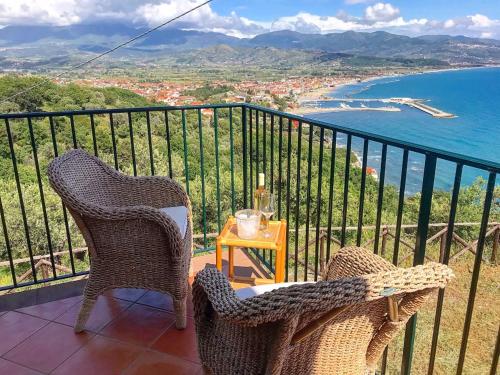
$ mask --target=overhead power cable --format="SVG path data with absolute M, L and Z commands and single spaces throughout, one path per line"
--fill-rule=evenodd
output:
M 55 79 L 62 77 L 64 75 L 82 67 L 91 63 L 102 57 L 111 53 L 137 40 L 142 38 L 155 31 L 175 21 L 204 6 L 213 1 L 214 0 L 208 0 L 182 13 L 171 19 L 130 39 L 110 49 L 105 51 L 98 55 L 92 58 L 81 63 L 75 65 L 52 77 Z M 16 97 L 28 92 L 38 87 L 42 86 L 46 82 L 40 82 L 16 93 L 2 100 L 0 103 L 1 104 L 5 103 Z

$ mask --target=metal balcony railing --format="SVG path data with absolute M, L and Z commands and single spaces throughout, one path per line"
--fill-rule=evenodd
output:
M 453 251 L 460 242 L 472 274 L 466 284 L 461 334 L 453 343 L 452 363 L 440 364 L 440 331 L 445 304 L 445 292 L 440 290 L 427 320 L 429 339 L 419 341 L 419 359 L 413 360 L 416 336 L 421 328 L 415 317 L 408 323 L 405 336 L 386 351 L 381 366 L 381 373 L 396 371 L 409 374 L 412 368 L 431 374 L 437 367 L 462 373 L 467 359 L 467 350 L 472 324 L 478 321 L 474 308 L 484 260 L 495 263 L 500 229 L 498 200 L 495 191 L 500 164 L 418 145 L 248 104 L 229 104 L 175 107 L 158 107 L 8 114 L 0 114 L 0 178 L 0 291 L 86 274 L 88 266 L 85 243 L 61 202 L 48 185 L 45 169 L 52 158 L 71 148 L 84 148 L 126 174 L 167 174 L 184 185 L 192 200 L 196 254 L 213 250 L 214 240 L 227 216 L 241 208 L 250 207 L 259 172 L 265 172 L 269 188 L 277 197 L 276 217 L 288 220 L 286 280 L 317 280 L 324 265 L 337 248 L 349 245 L 364 246 L 400 265 L 422 264 L 428 258 L 447 263 L 459 255 Z M 494 373 L 498 362 L 498 320 L 494 313 L 487 323 L 493 329 L 481 350 L 491 354 L 483 367 Z M 464 168 L 486 178 L 486 183 L 476 183 L 477 190 L 462 187 Z M 452 188 L 435 187 L 437 177 L 445 169 Z M 272 253 L 260 250 L 254 254 L 272 270 Z M 379 175 L 373 176 L 369 168 L 374 162 Z M 458 223 L 457 216 L 466 215 L 467 223 Z M 431 242 L 440 237 L 439 247 Z M 413 188 L 407 188 L 410 176 Z M 415 162 L 424 169 L 413 168 Z

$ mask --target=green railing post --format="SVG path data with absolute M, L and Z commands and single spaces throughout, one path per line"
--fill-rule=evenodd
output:
M 185 178 L 185 182 L 186 190 L 189 196 L 190 191 L 189 184 L 189 172 L 188 157 L 186 129 L 186 116 L 185 109 L 181 110 L 182 132 L 183 145 L 184 155 L 184 162 Z
M 205 180 L 204 159 L 203 134 L 201 109 L 198 109 L 197 113 L 198 119 L 199 146 L 200 152 L 200 165 L 201 183 L 202 205 L 203 234 L 204 248 L 207 249 L 207 234 L 206 201 Z
M 217 108 L 213 108 L 213 113 L 214 137 L 215 149 L 216 173 L 216 186 L 217 208 L 217 220 L 218 232 L 220 233 L 222 227 L 221 220 L 220 185 L 220 169 L 219 152 L 218 129 L 218 117 Z
M 248 175 L 247 166 L 248 162 L 247 149 L 247 115 L 246 106 L 242 106 L 242 135 L 243 157 L 243 198 L 244 208 L 248 207 Z
M 413 265 L 418 265 L 423 264 L 425 256 L 426 242 L 429 227 L 432 199 L 436 168 L 436 156 L 433 154 L 426 154 L 422 187 L 416 239 L 414 258 Z M 406 328 L 404 344 L 403 355 L 401 370 L 401 374 L 406 375 L 410 375 L 413 354 L 417 315 L 416 314 L 408 321 Z

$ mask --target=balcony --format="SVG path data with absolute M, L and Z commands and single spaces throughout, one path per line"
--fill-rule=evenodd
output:
M 52 158 L 71 148 L 84 148 L 122 172 L 133 175 L 167 175 L 181 183 L 191 197 L 193 207 L 194 251 L 192 274 L 214 261 L 215 238 L 229 215 L 250 205 L 259 172 L 264 172 L 277 199 L 276 217 L 288 220 L 286 279 L 290 281 L 318 280 L 326 263 L 337 250 L 348 245 L 364 246 L 403 268 L 431 260 L 449 264 L 458 277 L 447 289 L 436 294 L 385 352 L 379 366 L 381 373 L 495 373 L 498 362 L 499 345 L 498 294 L 499 273 L 496 265 L 500 231 L 500 214 L 497 175 L 500 171 L 499 163 L 475 159 L 248 104 L 226 104 L 209 106 L 159 107 L 0 115 L 1 184 L 0 189 L 0 330 L 8 333 L 0 344 L 0 371 L 27 373 L 87 373 L 90 365 L 96 373 L 153 373 L 175 368 L 181 373 L 201 373 L 192 323 L 182 332 L 174 330 L 169 297 L 140 290 L 116 290 L 102 297 L 92 315 L 87 334 L 75 336 L 71 330 L 89 264 L 86 245 L 61 201 L 48 185 L 45 168 Z M 244 254 L 237 252 L 237 275 L 273 278 L 273 253 L 254 250 Z M 480 179 L 468 188 L 462 182 L 474 176 Z

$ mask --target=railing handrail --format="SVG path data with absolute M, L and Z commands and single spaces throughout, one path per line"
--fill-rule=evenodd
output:
M 423 145 L 377 134 L 365 131 L 352 129 L 345 126 L 301 116 L 249 103 L 220 103 L 218 104 L 208 104 L 177 106 L 156 106 L 125 108 L 103 109 L 94 109 L 71 111 L 35 112 L 24 112 L 0 114 L 0 119 L 11 119 L 45 117 L 57 117 L 117 113 L 130 113 L 158 111 L 171 111 L 204 109 L 225 108 L 245 108 L 259 111 L 293 120 L 301 121 L 322 128 L 334 130 L 349 135 L 366 139 L 422 154 L 433 155 L 439 158 L 471 167 L 487 170 L 488 172 L 500 173 L 500 162 L 491 161 Z
M 377 142 L 423 154 L 432 154 L 438 158 L 481 169 L 485 169 L 491 172 L 500 173 L 500 163 L 460 154 L 452 152 L 401 140 L 364 131 L 352 129 L 347 127 L 306 117 L 264 107 L 258 105 L 245 103 L 245 107 L 294 120 L 300 121 L 317 126 L 335 130 L 339 132 Z
M 123 113 L 134 112 L 132 113 L 140 112 L 174 110 L 193 110 L 202 109 L 225 108 L 239 108 L 247 105 L 244 103 L 220 103 L 218 104 L 204 104 L 196 105 L 174 106 L 167 106 L 163 105 L 159 106 L 135 107 L 123 108 L 95 109 L 75 110 L 62 111 L 34 112 L 0 113 L 0 119 L 28 118 L 41 117 L 55 117 L 74 116 L 96 114 Z

